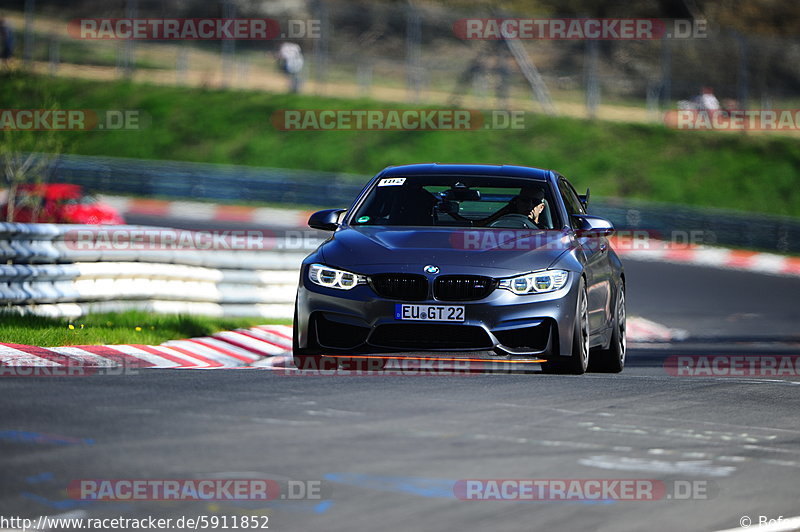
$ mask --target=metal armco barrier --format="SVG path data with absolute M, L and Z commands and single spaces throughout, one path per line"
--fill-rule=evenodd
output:
M 54 163 L 52 181 L 80 184 L 95 192 L 114 194 L 169 198 L 200 198 L 232 203 L 245 201 L 250 202 L 289 203 L 324 206 L 331 204 L 349 206 L 368 179 L 367 177 L 326 172 L 173 161 L 158 161 L 122 158 L 60 155 Z
M 155 227 L 0 223 L 0 272 L 0 300 L 8 310 L 45 315 L 75 317 L 91 312 L 118 311 L 136 308 L 153 312 L 188 313 L 227 316 L 291 317 L 299 267 L 305 253 L 281 251 L 277 242 L 264 239 L 257 241 L 258 249 L 242 249 L 243 241 L 209 238 L 202 233 Z

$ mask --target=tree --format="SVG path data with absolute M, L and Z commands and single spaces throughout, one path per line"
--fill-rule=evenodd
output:
M 52 130 L 41 131 L 16 129 L 13 123 L 9 124 L 9 120 L 4 120 L 0 125 L 0 170 L 6 191 L 6 222 L 13 222 L 17 206 L 17 190 L 22 183 L 43 183 L 48 179 L 53 163 L 63 150 L 66 131 Z M 41 109 L 56 109 L 57 105 L 53 101 L 52 97 L 42 92 L 41 83 L 37 83 L 36 78 L 20 73 L 11 73 L 3 76 L 4 90 L 20 90 L 34 94 L 32 101 L 42 102 Z M 32 205 L 35 220 L 41 205 Z M 15 110 L 5 108 L 0 111 L 13 113 Z

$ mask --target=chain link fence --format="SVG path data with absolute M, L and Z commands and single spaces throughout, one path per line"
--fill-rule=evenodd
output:
M 370 97 L 395 101 L 449 103 L 541 110 L 548 107 L 526 74 L 526 61 L 536 68 L 558 114 L 612 118 L 634 121 L 659 121 L 659 112 L 696 97 L 703 87 L 712 87 L 722 104 L 737 108 L 785 108 L 795 106 L 800 85 L 800 37 L 772 36 L 754 31 L 748 34 L 707 21 L 688 21 L 697 36 L 632 40 L 518 40 L 518 54 L 503 40 L 467 40 L 453 28 L 461 18 L 532 16 L 527 13 L 501 13 L 483 8 L 456 8 L 412 2 L 369 2 L 361 0 L 288 0 L 266 3 L 223 0 L 219 2 L 135 0 L 110 3 L 85 0 L 67 5 L 51 2 L 21 0 L 8 16 L 23 51 L 18 56 L 52 73 L 77 67 L 100 67 L 113 70 L 111 75 L 199 85 L 286 90 L 288 86 L 274 58 L 279 42 L 290 40 L 299 44 L 305 54 L 304 92 Z M 67 21 L 89 17 L 159 18 L 164 17 L 272 18 L 279 23 L 283 38 L 271 41 L 183 41 L 79 40 L 67 33 Z M 665 20 L 666 28 L 674 27 L 674 21 Z

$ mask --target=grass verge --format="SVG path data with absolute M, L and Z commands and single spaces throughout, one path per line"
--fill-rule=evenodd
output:
M 148 117 L 148 127 L 137 131 L 59 132 L 72 153 L 334 171 L 370 175 L 388 165 L 433 161 L 446 162 L 515 164 L 553 168 L 570 177 L 579 190 L 590 186 L 596 195 L 726 208 L 800 217 L 800 140 L 790 137 L 672 130 L 658 124 L 629 124 L 527 114 L 525 129 L 461 131 L 316 131 L 280 132 L 269 122 L 274 112 L 283 109 L 394 109 L 413 106 L 367 100 L 351 100 L 305 95 L 274 94 L 265 92 L 160 86 L 117 81 L 109 82 L 40 77 L 14 72 L 0 76 L 0 108 L 34 109 L 44 101 L 53 102 L 56 107 L 70 109 L 136 109 Z
M 292 320 L 280 320 L 260 318 L 221 318 L 187 315 L 161 315 L 138 311 L 129 311 L 120 313 L 99 313 L 75 319 L 65 319 L 7 313 L 0 314 L 0 342 L 42 346 L 137 344 L 155 345 L 170 340 L 204 336 L 220 331 L 271 323 L 289 324 Z

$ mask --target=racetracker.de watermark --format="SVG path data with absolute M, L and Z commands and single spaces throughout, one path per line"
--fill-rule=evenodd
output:
M 484 228 L 451 231 L 449 235 L 449 243 L 451 248 L 468 251 L 503 250 L 512 251 L 545 250 L 567 250 L 579 246 L 586 249 L 598 249 L 607 244 L 601 239 L 595 237 L 599 235 L 594 231 L 580 230 L 573 232 L 557 230 L 506 229 Z M 652 251 L 656 252 L 689 250 L 699 246 L 716 243 L 716 235 L 712 232 L 701 230 L 675 230 L 667 233 L 654 230 L 637 229 L 616 231 L 608 237 L 616 251 Z
M 625 19 L 621 18 L 464 18 L 453 23 L 453 32 L 456 37 L 465 40 L 501 40 L 505 39 L 524 40 L 650 40 L 667 38 L 674 39 L 706 38 L 708 33 L 707 22 L 703 20 L 637 18 Z
M 68 109 L 0 109 L 0 130 L 13 131 L 82 131 L 99 130 L 114 131 L 143 129 L 150 123 L 149 115 L 140 110 L 119 109 L 114 110 Z
M 330 498 L 330 488 L 321 480 L 286 480 L 242 478 L 209 478 L 205 479 L 78 479 L 71 481 L 67 487 L 67 493 L 70 498 L 79 500 L 102 501 L 258 501 L 283 500 L 321 500 Z
M 426 130 L 475 130 L 485 125 L 482 111 L 458 109 L 342 109 L 338 110 L 330 109 L 282 109 L 274 112 L 271 117 L 271 122 L 275 128 L 281 131 L 324 131 L 345 130 L 396 131 L 405 130 L 409 131 Z
M 279 20 L 267 18 L 87 18 L 71 20 L 66 27 L 71 38 L 87 40 L 262 40 L 319 38 L 321 34 L 321 21 L 314 19 L 293 19 L 286 21 L 283 29 Z
M 468 376 L 489 373 L 511 373 L 537 371 L 539 362 L 516 362 L 458 358 L 438 357 L 424 358 L 420 357 L 390 356 L 383 358 L 371 356 L 360 357 L 345 357 L 340 360 L 332 357 L 325 357 L 320 360 L 312 357 L 305 358 L 299 367 L 278 368 L 272 373 L 284 376 L 335 377 L 355 377 L 366 376 L 371 377 Z
M 800 109 L 726 109 L 724 110 L 671 110 L 666 112 L 664 116 L 664 123 L 668 126 L 676 129 L 702 131 L 795 131 L 800 130 Z
M 64 246 L 68 249 L 78 251 L 231 251 L 300 250 L 311 250 L 317 247 L 321 241 L 315 231 L 289 230 L 277 232 L 266 230 L 247 229 L 196 231 L 168 228 L 134 227 L 108 228 L 103 227 L 72 229 L 66 232 L 62 238 Z
M 647 501 L 670 500 L 706 500 L 712 498 L 719 491 L 714 483 L 706 480 L 680 480 L 666 481 L 651 479 L 622 479 L 605 478 L 601 479 L 466 479 L 457 481 L 452 489 L 457 499 L 468 501 L 565 501 Z
M 271 122 L 275 129 L 282 131 L 446 131 L 502 130 L 519 130 L 526 129 L 526 112 L 518 110 L 494 110 L 486 111 L 458 109 L 280 109 L 271 114 Z
M 56 363 L 35 365 L 20 365 L 0 364 L 0 377 L 32 377 L 36 378 L 45 377 L 83 377 L 117 375 L 136 375 L 140 373 L 139 369 L 145 365 L 133 360 L 125 358 L 119 358 L 115 361 L 112 355 L 105 355 L 109 361 L 104 365 L 82 362 L 74 360 L 61 364 Z
M 667 358 L 664 363 L 664 369 L 670 375 L 678 377 L 800 377 L 800 355 L 674 355 Z

